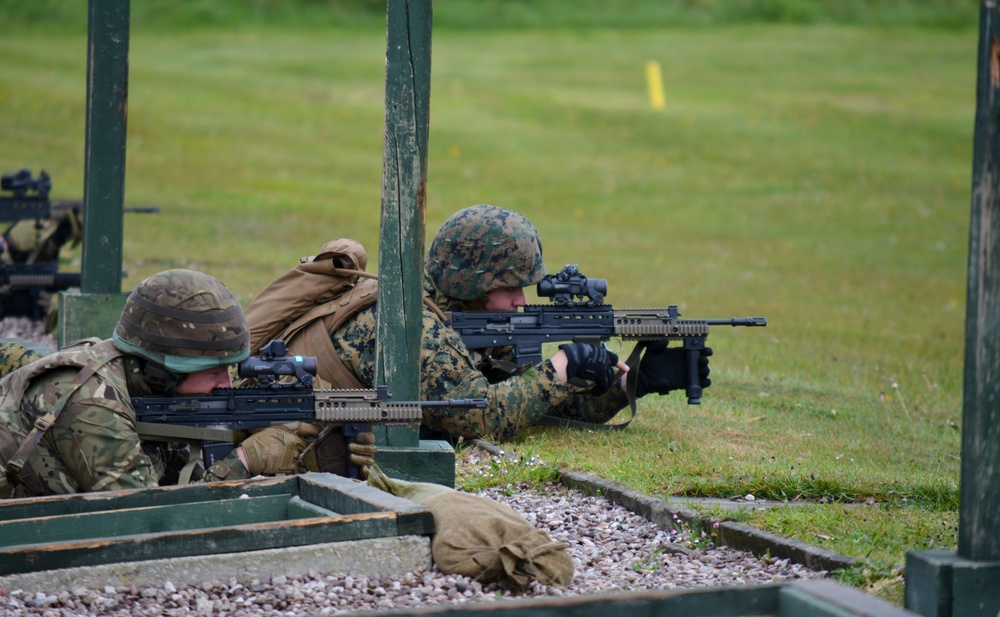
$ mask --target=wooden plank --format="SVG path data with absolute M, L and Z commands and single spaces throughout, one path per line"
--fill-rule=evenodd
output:
M 232 499 L 113 510 L 106 511 L 23 519 L 0 522 L 0 546 L 6 547 L 97 538 L 112 538 L 131 535 L 196 529 L 224 525 L 228 526 L 286 520 L 290 495 L 274 495 L 247 499 Z
M 379 489 L 332 474 L 317 474 L 311 473 L 300 476 L 300 496 L 305 500 L 327 509 L 348 514 L 357 514 L 369 512 L 392 511 L 397 518 L 397 535 L 432 535 L 435 531 L 433 516 L 427 508 L 408 500 L 397 497 Z
M 780 593 L 780 616 L 793 615 L 831 617 L 853 616 L 858 617 L 915 617 L 912 613 L 902 609 L 882 599 L 859 590 L 826 579 L 809 579 L 784 584 Z
M 905 572 L 905 605 L 907 609 L 926 616 L 951 617 L 952 581 L 952 567 L 955 562 L 960 561 L 954 551 L 910 551 L 906 553 Z
M 293 476 L 195 484 L 191 485 L 90 493 L 6 500 L 0 500 L 0 520 L 9 520 L 21 518 L 51 516 L 161 505 L 177 504 L 237 498 L 243 495 L 254 497 L 281 494 L 289 495 L 298 493 L 298 476 Z
M 287 511 L 286 520 L 315 517 L 337 517 L 342 515 L 336 512 L 331 511 L 304 500 L 297 496 L 293 496 L 287 503 Z
M 461 604 L 426 608 L 418 611 L 421 617 L 450 614 L 459 614 L 465 617 L 699 617 L 776 616 L 779 606 L 779 585 L 759 585 L 757 586 L 723 587 L 699 589 L 649 591 L 557 598 L 518 600 L 514 602 Z
M 816 598 L 795 590 L 783 589 L 780 595 L 781 600 L 778 617 L 794 617 L 799 616 L 822 617 L 850 617 L 857 615 L 839 607 L 833 606 Z
M 371 513 L 333 518 L 315 518 L 206 529 L 136 535 L 120 538 L 83 540 L 61 543 L 9 548 L 0 552 L 0 574 L 12 574 L 45 570 L 89 566 L 99 564 L 238 552 L 381 537 L 396 536 L 395 514 L 391 513 Z

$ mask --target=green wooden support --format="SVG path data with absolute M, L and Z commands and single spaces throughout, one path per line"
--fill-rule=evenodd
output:
M 425 231 L 431 58 L 432 0 L 389 0 L 387 8 L 385 117 L 379 262 L 379 283 L 376 370 L 376 382 L 388 385 L 390 394 L 398 400 L 416 400 L 420 398 L 420 341 L 422 329 L 422 286 Z M 387 427 L 376 433 L 380 464 L 390 475 L 408 468 L 421 480 L 454 486 L 454 450 L 442 442 L 427 443 L 420 441 L 417 427 Z
M 88 39 L 88 58 L 85 157 L 83 242 L 81 290 L 85 293 L 115 293 L 121 291 L 122 267 L 122 244 L 124 229 L 124 201 L 127 123 L 129 34 L 130 28 L 130 0 L 89 0 Z
M 75 290 L 70 290 L 59 293 L 57 320 L 58 324 L 58 346 L 63 347 L 74 341 L 87 337 L 110 338 L 119 319 L 127 297 L 126 293 L 87 293 Z
M 417 400 L 419 396 L 419 355 L 422 318 L 422 288 L 426 203 L 427 158 L 430 84 L 432 1 L 428 0 L 389 0 L 387 10 L 385 117 L 380 238 L 376 380 L 389 386 L 390 393 L 399 400 Z
M 109 337 L 118 318 L 124 298 L 119 301 L 117 314 L 105 309 L 110 296 L 121 295 L 127 119 L 129 36 L 130 28 L 130 0 L 89 0 L 85 154 L 83 243 L 80 293 L 66 303 L 59 301 L 68 314 L 60 318 L 59 346 L 86 336 Z M 87 307 L 91 302 L 99 308 Z
M 1000 609 L 1000 441 L 1000 22 L 996 0 L 981 0 L 978 53 L 977 104 L 974 135 L 967 297 L 962 451 L 958 549 L 956 553 L 944 554 L 934 551 L 913 552 L 907 555 L 906 605 L 926 616 L 996 615 Z
M 23 499 L 0 502 L 0 575 L 157 559 L 242 552 L 356 540 L 433 534 L 434 518 L 425 507 L 333 474 L 305 474 L 295 476 L 100 493 Z

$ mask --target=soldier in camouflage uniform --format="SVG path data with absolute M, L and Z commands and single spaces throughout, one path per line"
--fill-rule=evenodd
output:
M 205 274 L 188 270 L 171 270 L 148 277 L 130 293 L 112 338 L 102 341 L 91 339 L 36 360 L 0 379 L 0 448 L 5 474 L 0 476 L 0 497 L 60 494 L 158 486 L 159 472 L 138 438 L 131 395 L 189 395 L 210 393 L 214 388 L 231 386 L 229 366 L 247 358 L 249 351 L 247 322 L 241 305 L 222 283 Z M 249 437 L 225 459 L 205 472 L 205 480 L 248 478 L 254 475 L 294 471 L 296 458 L 306 446 L 300 434 L 286 427 L 270 427 Z
M 0 378 L 23 366 L 41 358 L 51 352 L 52 350 L 44 346 L 32 343 L 26 340 L 18 338 L 0 338 Z
M 485 438 L 498 441 L 509 440 L 546 416 L 593 423 L 605 423 L 629 404 L 622 380 L 613 379 L 614 368 L 629 369 L 603 346 L 578 343 L 563 345 L 552 357 L 532 367 L 520 367 L 512 373 L 503 370 L 510 349 L 468 350 L 457 333 L 427 308 L 423 313 L 421 348 L 421 391 L 428 401 L 482 396 L 489 400 L 488 409 L 425 409 L 424 428 L 431 434 L 442 434 L 455 438 Z M 529 221 L 518 213 L 490 205 L 477 205 L 457 212 L 446 221 L 433 240 L 425 259 L 425 290 L 442 310 L 515 310 L 526 303 L 522 287 L 537 284 L 546 274 L 539 235 Z M 330 336 L 340 358 L 361 384 L 373 384 L 377 309 L 368 307 Z M 687 383 L 687 367 L 682 349 L 667 349 L 665 344 L 650 347 L 640 365 L 638 396 L 683 389 Z M 710 386 L 708 360 L 711 350 L 706 348 L 701 360 L 700 373 L 703 387 Z

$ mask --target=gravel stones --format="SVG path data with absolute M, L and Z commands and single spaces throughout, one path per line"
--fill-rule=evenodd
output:
M 552 483 L 533 489 L 527 485 L 505 486 L 482 491 L 481 495 L 508 504 L 534 525 L 570 545 L 576 569 L 574 580 L 567 588 L 532 584 L 522 593 L 515 593 L 496 584 L 482 584 L 466 577 L 442 574 L 436 570 L 413 572 L 398 578 L 340 575 L 333 566 L 330 572 L 312 571 L 306 576 L 280 576 L 243 582 L 232 579 L 185 586 L 166 581 L 154 587 L 120 587 L 53 589 L 45 593 L 27 593 L 20 590 L 0 590 L 0 615 L 40 615 L 48 617 L 71 615 L 166 615 L 179 616 L 225 614 L 251 616 L 302 615 L 323 615 L 473 602 L 495 602 L 515 598 L 581 595 L 603 592 L 737 585 L 826 577 L 826 572 L 813 571 L 784 560 L 758 558 L 748 553 L 714 545 L 699 533 L 662 530 L 643 518 L 601 497 L 589 496 Z

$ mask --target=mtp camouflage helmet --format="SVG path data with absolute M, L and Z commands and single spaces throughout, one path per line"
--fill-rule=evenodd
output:
M 434 238 L 425 259 L 425 270 L 432 283 L 442 294 L 459 300 L 470 301 L 480 299 L 493 289 L 525 287 L 536 284 L 545 276 L 546 270 L 542 257 L 542 247 L 538 232 L 524 216 L 509 210 L 490 205 L 476 205 L 459 211 L 446 220 Z
M 198 271 L 175 269 L 153 275 L 138 284 L 130 293 L 113 336 L 115 346 L 123 352 L 141 357 L 176 373 L 189 373 L 241 362 L 249 356 L 249 329 L 242 306 L 229 290 L 217 279 Z

